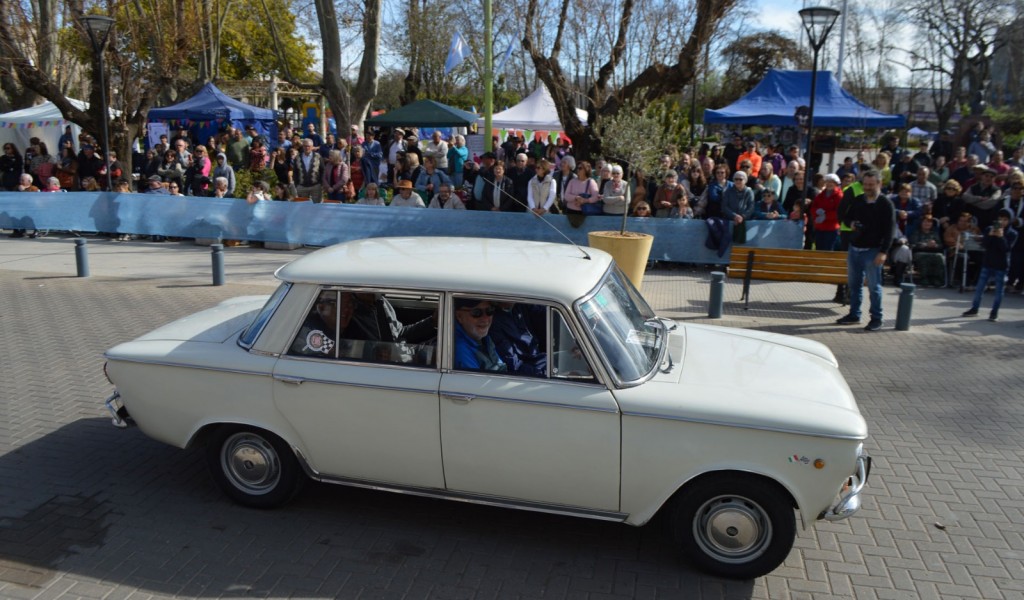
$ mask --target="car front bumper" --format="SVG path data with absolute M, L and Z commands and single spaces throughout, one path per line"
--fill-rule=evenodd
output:
M 860 495 L 870 474 L 872 462 L 871 457 L 862 451 L 857 456 L 856 471 L 842 487 L 839 498 L 834 504 L 820 516 L 827 521 L 837 521 L 845 519 L 856 513 L 861 505 Z
M 108 397 L 104 403 L 105 406 L 112 416 L 112 424 L 119 428 L 126 428 L 133 423 L 129 414 L 120 399 L 120 393 L 116 390 Z

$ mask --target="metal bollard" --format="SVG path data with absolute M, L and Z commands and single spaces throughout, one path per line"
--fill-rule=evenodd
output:
M 87 240 L 83 238 L 76 238 L 75 241 L 76 246 L 75 248 L 77 275 L 79 277 L 90 277 L 90 272 L 88 258 Z
M 899 331 L 906 331 L 910 329 L 910 323 L 916 287 L 913 283 L 901 283 L 901 292 L 898 303 L 896 322 L 895 329 Z
M 710 273 L 712 279 L 711 283 L 709 300 L 708 317 L 714 319 L 722 319 L 724 292 L 724 283 L 725 273 L 717 271 L 715 271 Z
M 225 284 L 223 244 L 211 244 L 212 273 L 213 285 L 216 286 L 221 286 Z

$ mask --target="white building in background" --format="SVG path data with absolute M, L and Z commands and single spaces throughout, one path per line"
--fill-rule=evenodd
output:
M 909 127 L 915 125 L 926 129 L 937 124 L 938 105 L 941 101 L 940 93 L 949 94 L 948 90 L 938 90 L 930 88 L 912 87 L 892 87 L 888 88 L 875 88 L 867 91 L 862 100 L 879 110 L 891 114 L 902 114 L 906 115 Z M 960 117 L 959 113 L 955 113 L 951 120 L 951 125 L 959 122 Z

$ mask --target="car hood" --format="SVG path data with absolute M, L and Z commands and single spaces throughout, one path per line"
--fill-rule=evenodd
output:
M 255 316 L 255 312 L 260 310 L 267 300 L 268 296 L 246 296 L 229 299 L 213 307 L 190 315 L 157 328 L 139 337 L 134 341 L 182 341 L 222 343 L 250 324 Z
M 645 384 L 615 392 L 623 414 L 697 421 L 829 437 L 864 439 L 867 434 L 867 426 L 831 351 L 820 343 L 790 336 L 746 330 L 687 324 L 678 326 L 672 335 L 669 348 L 682 348 L 673 352 L 674 365 L 670 373 L 662 373 Z

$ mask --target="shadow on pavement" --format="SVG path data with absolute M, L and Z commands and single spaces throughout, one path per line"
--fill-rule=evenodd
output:
M 754 581 L 735 582 L 699 575 L 679 560 L 662 518 L 640 529 L 623 525 L 320 484 L 309 485 L 294 503 L 276 511 L 259 511 L 234 505 L 220 495 L 206 472 L 201 450 L 181 451 L 150 440 L 136 429 L 117 430 L 104 418 L 79 419 L 0 457 L 0 469 L 18 496 L 0 495 L 7 502 L 0 525 L 0 581 L 31 589 L 44 588 L 63 572 L 95 579 L 97 589 L 136 588 L 152 593 L 196 597 L 352 597 L 365 593 L 378 597 L 403 597 L 413 582 L 420 586 L 420 596 L 442 597 L 514 591 L 523 597 L 563 597 L 582 590 L 605 594 L 637 595 L 643 585 L 677 588 L 681 598 L 697 597 L 712 587 L 729 597 L 750 598 Z M 422 584 L 432 585 L 425 595 Z

